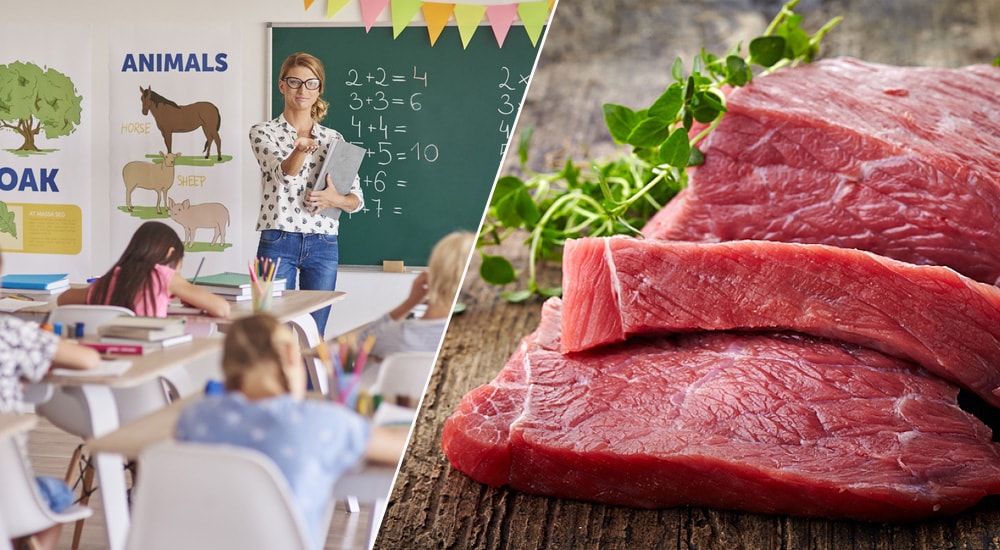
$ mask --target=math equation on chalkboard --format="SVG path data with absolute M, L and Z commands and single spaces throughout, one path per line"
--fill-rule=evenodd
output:
M 365 168 L 360 175 L 366 195 L 366 205 L 362 212 L 379 218 L 389 215 L 404 215 L 408 201 L 405 191 L 411 184 L 411 175 L 426 165 L 433 165 L 444 157 L 463 158 L 461 149 L 449 150 L 448 142 L 439 142 L 433 137 L 436 132 L 428 132 L 435 115 L 420 117 L 426 106 L 439 100 L 454 101 L 453 90 L 445 89 L 445 80 L 436 81 L 434 73 L 415 65 L 405 71 L 392 71 L 383 67 L 360 68 L 352 66 L 346 70 L 343 85 L 348 89 L 346 109 L 350 112 L 350 125 L 342 133 L 353 143 L 367 148 Z M 498 121 L 493 129 L 477 128 L 475 138 L 495 145 L 498 163 L 503 160 L 530 76 L 507 66 L 498 66 L 496 70 L 493 95 L 484 94 L 477 97 L 478 110 L 494 110 Z M 451 139 L 455 132 L 469 132 L 451 125 L 447 117 L 439 117 L 438 122 Z M 427 119 L 417 128 L 411 128 L 415 116 Z M 395 188 L 396 192 L 387 194 L 389 187 Z
M 488 28 L 481 29 L 464 45 L 457 27 L 446 26 L 432 46 L 425 28 L 407 28 L 397 35 L 390 26 L 359 27 L 335 26 L 273 27 L 271 34 L 272 74 L 280 73 L 280 65 L 289 54 L 302 51 L 313 53 L 323 61 L 325 77 L 322 96 L 330 105 L 322 124 L 340 132 L 348 141 L 367 149 L 359 171 L 365 206 L 358 213 L 342 216 L 338 238 L 341 265 L 382 265 L 383 260 L 404 260 L 406 265 L 425 266 L 434 243 L 449 232 L 459 229 L 477 230 L 510 141 L 538 51 L 525 32 L 510 32 L 501 48 Z M 271 104 L 272 117 L 281 113 L 284 107 L 282 94 L 273 94 Z

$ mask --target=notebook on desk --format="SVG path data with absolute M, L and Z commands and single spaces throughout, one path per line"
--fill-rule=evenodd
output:
M 343 195 L 348 194 L 358 173 L 361 164 L 367 149 L 339 139 L 334 139 L 330 144 L 316 184 L 313 189 L 318 191 L 326 188 L 327 182 L 327 173 L 331 176 L 331 181 L 338 192 Z M 343 211 L 338 208 L 327 208 L 318 213 L 325 216 L 337 219 Z

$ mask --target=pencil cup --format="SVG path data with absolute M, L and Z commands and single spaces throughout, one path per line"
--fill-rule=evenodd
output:
M 267 280 L 259 280 L 251 285 L 252 293 L 252 302 L 253 312 L 257 313 L 262 312 L 268 312 L 272 309 L 273 291 L 273 281 Z

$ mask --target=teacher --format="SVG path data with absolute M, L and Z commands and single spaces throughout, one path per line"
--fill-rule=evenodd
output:
M 328 103 L 320 97 L 324 90 L 325 74 L 321 61 L 310 54 L 296 53 L 286 58 L 281 67 L 277 86 L 284 99 L 284 110 L 277 118 L 253 125 L 249 136 L 253 152 L 260 167 L 263 196 L 257 226 L 260 235 L 257 256 L 280 261 L 275 277 L 286 279 L 287 288 L 307 290 L 335 290 L 339 255 L 338 244 L 339 220 L 318 213 L 327 208 L 338 208 L 348 213 L 358 212 L 364 205 L 363 194 L 357 177 L 346 195 L 339 194 L 327 175 L 327 185 L 320 191 L 314 190 L 329 144 L 335 140 L 345 140 L 340 133 L 320 124 L 328 111 Z M 324 335 L 330 306 L 312 313 L 320 334 Z

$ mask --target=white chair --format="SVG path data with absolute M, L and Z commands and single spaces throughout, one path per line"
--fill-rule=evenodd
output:
M 0 438 L 0 498 L 0 545 L 8 542 L 10 538 L 19 538 L 43 531 L 59 523 L 69 523 L 84 519 L 92 514 L 92 509 L 75 503 L 61 512 L 52 512 L 38 491 L 34 473 L 27 456 L 23 438 L 19 436 Z
M 216 550 L 310 549 L 311 545 L 305 522 L 295 503 L 286 479 L 273 461 L 258 451 L 234 446 L 171 442 L 164 442 L 145 449 L 139 456 L 140 474 L 133 491 L 132 520 L 126 546 L 126 550 L 174 550 L 182 548 L 209 548 Z
M 47 393 L 49 399 L 36 401 L 30 397 L 25 400 L 35 402 L 35 411 L 46 418 L 57 427 L 84 440 L 101 435 L 92 432 L 90 412 L 79 387 L 62 386 L 54 389 L 28 389 L 32 394 Z M 141 417 L 167 405 L 170 401 L 164 380 L 158 379 L 144 384 L 128 388 L 113 389 L 119 422 L 123 423 Z M 111 319 L 121 316 L 135 316 L 133 311 L 123 307 L 108 305 L 65 305 L 55 307 L 46 319 L 49 324 L 59 323 L 72 326 L 78 323 L 84 323 L 84 336 L 95 336 L 100 326 Z M 73 483 L 76 469 L 80 464 L 81 487 L 81 502 L 86 505 L 94 488 L 94 469 L 83 455 L 82 441 L 71 457 L 65 478 L 67 483 Z M 84 522 L 80 520 L 75 527 L 71 549 L 78 548 Z M 49 384 L 35 384 L 30 386 L 45 388 Z M 172 382 L 165 381 L 171 389 L 175 386 Z
M 384 401 L 392 402 L 394 397 L 403 396 L 409 398 L 412 408 L 416 407 L 424 392 L 434 365 L 436 353 L 432 352 L 398 352 L 387 355 L 379 366 L 376 381 L 368 391 L 373 395 L 382 395 Z

